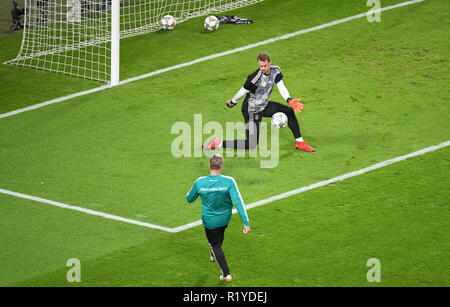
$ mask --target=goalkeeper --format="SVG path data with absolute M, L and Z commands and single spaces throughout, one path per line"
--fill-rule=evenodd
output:
M 241 195 L 233 178 L 221 175 L 223 167 L 223 157 L 217 154 L 211 156 L 210 161 L 210 175 L 205 177 L 201 177 L 196 180 L 193 186 L 186 196 L 188 202 L 192 204 L 200 195 L 202 203 L 202 220 L 208 242 L 211 248 L 211 261 L 217 261 L 222 272 L 220 279 L 226 282 L 230 282 L 232 278 L 222 247 L 224 237 L 224 233 L 231 219 L 233 203 L 234 203 L 244 225 L 242 233 L 247 234 L 250 230 L 249 221 Z
M 316 150 L 311 147 L 303 140 L 295 113 L 300 113 L 304 107 L 299 98 L 292 99 L 282 80 L 283 76 L 279 67 L 272 64 L 269 54 L 262 53 L 257 56 L 259 69 L 249 76 L 243 86 L 232 99 L 227 101 L 226 105 L 230 108 L 234 107 L 241 98 L 246 95 L 241 109 L 246 125 L 246 140 L 226 140 L 222 141 L 215 136 L 210 141 L 205 147 L 205 151 L 220 148 L 247 149 L 254 149 L 258 145 L 260 125 L 263 117 L 269 117 L 278 112 L 284 113 L 288 118 L 288 125 L 296 140 L 296 149 L 303 150 L 307 152 L 312 152 Z M 289 106 L 276 102 L 268 100 L 275 84 L 276 84 L 280 93 L 289 105 Z

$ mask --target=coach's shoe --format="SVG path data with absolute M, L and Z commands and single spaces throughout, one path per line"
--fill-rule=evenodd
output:
M 210 261 L 213 262 L 215 262 L 216 261 L 213 255 L 210 256 Z
M 227 283 L 228 283 L 232 281 L 232 275 L 227 275 L 225 278 L 222 274 L 220 277 L 220 281 L 221 280 Z
M 209 142 L 204 148 L 204 150 L 213 150 L 217 148 L 222 143 L 220 139 L 215 136 L 213 136 Z
M 307 143 L 303 141 L 301 142 L 297 141 L 296 144 L 296 149 L 303 150 L 307 152 L 314 152 L 315 150 L 314 148 L 310 147 Z

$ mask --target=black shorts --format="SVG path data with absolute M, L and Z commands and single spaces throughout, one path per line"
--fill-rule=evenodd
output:
M 259 139 L 259 128 L 263 117 L 272 117 L 275 113 L 280 112 L 284 113 L 288 118 L 288 125 L 294 136 L 295 139 L 301 137 L 301 134 L 299 125 L 293 109 L 290 106 L 273 101 L 268 101 L 267 105 L 263 111 L 256 113 L 248 113 L 248 97 L 246 97 L 242 105 L 241 111 L 247 126 L 249 122 L 255 123 L 256 133 L 257 134 L 256 143 L 258 143 Z M 247 139 L 249 138 L 249 134 L 247 131 Z
M 281 112 L 287 115 L 288 119 L 288 125 L 295 139 L 301 137 L 300 128 L 296 117 L 294 111 L 290 106 L 273 101 L 268 101 L 267 105 L 263 111 L 256 113 L 249 113 L 248 108 L 248 95 L 243 102 L 241 110 L 246 126 L 246 140 L 241 140 L 237 139 L 233 140 L 225 140 L 222 144 L 223 148 L 244 149 L 255 149 L 259 141 L 260 124 L 264 116 L 265 117 L 270 117 L 277 112 Z
M 209 229 L 205 227 L 205 233 L 209 243 L 211 246 L 215 246 L 222 245 L 224 238 L 224 232 L 228 225 L 214 229 Z
M 264 110 L 257 113 L 249 113 L 248 108 L 249 109 L 247 96 L 242 105 L 241 111 L 243 115 L 245 122 L 247 123 L 252 120 L 256 123 L 261 122 L 263 117 L 272 117 L 272 115 L 278 112 L 285 113 L 288 117 L 293 113 L 293 109 L 286 105 L 273 101 L 268 101 L 268 103 Z

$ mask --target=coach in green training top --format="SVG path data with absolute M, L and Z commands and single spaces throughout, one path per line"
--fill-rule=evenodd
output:
M 223 167 L 223 159 L 219 154 L 214 154 L 210 159 L 210 175 L 198 178 L 191 189 L 186 196 L 189 203 L 193 202 L 200 196 L 202 203 L 202 221 L 204 226 L 207 239 L 211 248 L 211 261 L 217 261 L 222 272 L 220 279 L 229 283 L 232 279 L 224 253 L 221 247 L 224 239 L 224 232 L 230 221 L 232 214 L 232 208 L 234 203 L 244 225 L 243 231 L 244 235 L 250 231 L 249 221 L 242 198 L 235 181 L 232 177 L 225 176 L 221 175 Z

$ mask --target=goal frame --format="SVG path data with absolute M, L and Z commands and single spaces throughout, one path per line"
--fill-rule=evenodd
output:
M 265 0 L 92 0 L 25 0 L 24 29 L 21 47 L 16 57 L 3 63 L 25 67 L 94 80 L 105 83 L 112 87 L 120 84 L 120 40 L 160 30 L 159 20 L 166 13 L 174 16 L 178 23 L 201 16 L 214 15 L 255 4 Z M 103 19 L 90 15 L 104 12 Z M 49 5 L 49 11 L 43 10 L 47 8 L 47 1 Z M 85 19 L 86 11 L 89 16 Z M 90 10 L 95 5 L 96 9 Z

